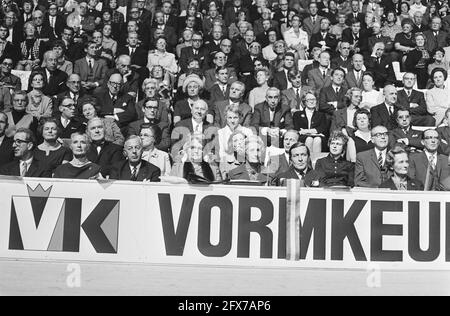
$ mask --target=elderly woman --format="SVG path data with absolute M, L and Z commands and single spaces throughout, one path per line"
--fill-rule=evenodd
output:
M 192 107 L 193 103 L 201 99 L 200 96 L 204 88 L 204 84 L 202 79 L 196 75 L 189 75 L 185 80 L 183 86 L 183 93 L 187 94 L 187 98 L 177 101 L 174 107 L 174 125 L 180 121 L 191 117 Z
M 124 145 L 125 138 L 121 132 L 119 127 L 114 119 L 109 117 L 107 118 L 101 118 L 104 122 L 105 130 L 105 140 L 116 144 L 122 146 Z M 87 98 L 80 104 L 80 108 L 82 115 L 84 119 L 84 123 L 83 124 L 87 126 L 87 122 L 93 118 L 97 118 L 100 111 L 100 109 L 95 98 Z
M 245 180 L 254 181 L 258 182 L 262 184 L 270 181 L 269 175 L 264 167 L 264 162 L 266 154 L 266 147 L 264 143 L 261 138 L 255 135 L 250 135 L 252 136 L 246 138 L 245 143 L 245 161 L 239 166 L 233 169 L 228 172 L 228 178 L 231 180 Z
M 273 50 L 276 55 L 276 57 L 274 60 L 270 61 L 270 68 L 273 72 L 277 71 L 283 67 L 284 63 L 284 55 L 285 55 L 287 51 L 287 47 L 286 42 L 283 41 L 285 40 L 279 40 L 273 44 Z
M 182 34 L 181 41 L 181 43 L 176 46 L 176 53 L 178 60 L 181 56 L 181 50 L 186 47 L 191 47 L 192 45 L 192 41 L 193 33 L 194 31 L 189 29 L 185 29 Z
M 424 188 L 422 183 L 419 181 L 408 177 L 409 163 L 409 159 L 408 154 L 404 148 L 397 145 L 388 152 L 386 156 L 386 167 L 394 173 L 388 180 L 381 184 L 379 188 L 384 188 L 392 190 L 405 191 L 423 191 Z
M 297 53 L 300 59 L 306 59 L 306 53 L 309 48 L 309 39 L 307 33 L 301 29 L 301 19 L 299 15 L 294 15 L 291 21 L 291 28 L 282 35 L 287 45 L 288 49 Z
M 384 98 L 383 93 L 375 88 L 375 80 L 374 75 L 370 72 L 364 72 L 362 79 L 362 98 L 360 108 L 364 108 L 370 110 L 371 108 L 384 102 Z
M 416 44 L 413 35 L 412 30 L 413 32 L 413 21 L 410 19 L 404 19 L 401 23 L 402 28 L 402 32 L 397 34 L 395 37 L 394 41 L 394 45 L 395 49 L 403 54 L 403 56 L 406 56 L 406 54 L 415 49 Z
M 430 54 L 425 47 L 426 42 L 426 38 L 422 32 L 415 33 L 416 48 L 408 52 L 404 63 L 404 67 L 407 72 L 411 72 L 416 74 L 417 78 L 417 84 L 419 89 L 425 89 L 427 85 L 428 79 L 428 74 L 427 67 L 430 61 Z
M 346 23 L 346 15 L 343 13 L 339 13 L 337 16 L 337 21 L 338 23 L 331 26 L 331 28 L 330 33 L 336 35 L 336 37 L 339 41 L 342 37 L 342 33 L 345 29 L 349 27 Z
M 161 142 L 162 131 L 158 125 L 143 124 L 141 128 L 139 135 L 142 141 L 143 145 L 143 152 L 142 159 L 146 161 L 151 163 L 156 166 L 161 170 L 161 176 L 169 176 L 172 169 L 170 159 L 168 153 L 157 149 L 155 145 Z
M 322 181 L 323 186 L 327 187 L 334 186 L 345 186 L 354 187 L 354 163 L 348 161 L 343 157 L 345 156 L 348 137 L 340 131 L 334 131 L 331 135 L 328 141 L 328 145 L 330 149 L 330 154 L 326 157 L 318 160 L 315 166 L 315 170 L 325 175 Z
M 166 51 L 167 45 L 167 40 L 163 37 L 161 37 L 156 40 L 155 46 L 156 44 L 156 50 L 149 53 L 148 58 L 148 63 L 147 68 L 151 71 L 154 66 L 159 66 L 163 67 L 165 71 L 169 72 L 173 76 L 177 74 L 179 69 L 178 65 L 175 59 L 175 55 Z
M 356 157 L 357 153 L 372 149 L 375 145 L 372 143 L 371 128 L 371 116 L 370 112 L 366 109 L 359 109 L 354 113 L 353 125 L 355 129 L 348 142 L 347 151 L 347 160 L 352 162 L 356 162 Z
M 20 44 L 19 56 L 17 56 L 18 61 L 16 68 L 18 70 L 23 70 L 30 71 L 40 66 L 41 60 L 44 53 L 44 47 L 45 43 L 36 37 L 36 26 L 30 21 L 25 23 L 23 28 L 25 35 L 25 40 L 22 42 Z
M 204 147 L 202 136 L 192 135 L 186 143 L 184 143 L 182 151 L 180 153 L 181 161 L 176 162 L 173 166 L 172 171 L 170 175 L 180 177 L 185 179 L 191 183 L 209 183 L 222 180 L 219 170 L 216 166 L 211 164 L 205 160 L 205 156 L 203 151 Z
M 318 106 L 317 99 L 313 91 L 307 91 L 302 98 L 302 101 L 304 110 L 295 112 L 293 116 L 294 128 L 295 130 L 299 131 L 300 137 L 300 142 L 305 143 L 306 145 L 312 153 L 318 153 L 322 152 L 322 139 L 325 138 L 328 133 L 328 121 L 325 114 L 318 111 Z
M 90 142 L 87 134 L 75 133 L 71 137 L 71 143 L 70 148 L 73 155 L 73 159 L 68 163 L 63 164 L 55 169 L 53 177 L 55 178 L 78 179 L 96 179 L 101 178 L 100 171 L 101 167 L 100 166 L 89 161 L 87 157 L 87 153 L 90 146 Z
M 441 47 L 437 47 L 431 54 L 432 59 L 433 57 L 433 63 L 428 64 L 428 74 L 431 75 L 431 72 L 436 68 L 442 68 L 447 71 L 448 71 L 449 67 L 449 63 L 446 61 L 445 56 L 445 50 Z
M 427 111 L 434 117 L 436 122 L 436 126 L 440 126 L 443 122 L 445 115 L 446 110 L 450 107 L 450 90 L 445 84 L 448 76 L 447 71 L 441 68 L 435 68 L 432 72 L 430 76 L 434 86 L 432 89 L 427 90 L 426 97 Z
M 265 102 L 266 98 L 266 94 L 269 88 L 270 88 L 268 84 L 270 77 L 270 73 L 268 69 L 266 68 L 260 68 L 255 71 L 255 78 L 258 85 L 259 86 L 255 88 L 250 91 L 249 98 L 249 104 L 252 109 L 254 109 L 255 105 L 259 104 L 260 103 Z
M 42 72 L 36 71 L 31 74 L 29 79 L 31 91 L 28 94 L 29 102 L 27 108 L 27 112 L 37 118 L 38 120 L 42 117 L 52 117 L 52 112 L 53 102 L 51 98 L 43 94 L 44 85 L 46 84 L 45 76 Z
M 56 168 L 60 165 L 68 162 L 72 159 L 72 155 L 71 151 L 67 148 L 62 146 L 58 141 L 61 130 L 59 129 L 57 120 L 54 118 L 46 118 L 43 119 L 39 128 L 38 129 L 38 133 L 43 137 L 43 141 L 34 151 L 34 160 L 39 161 L 40 165 L 45 167 L 45 169 L 50 171 L 53 173 Z

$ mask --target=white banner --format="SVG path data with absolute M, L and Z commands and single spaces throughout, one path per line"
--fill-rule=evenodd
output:
M 200 186 L 130 183 L 32 179 L 19 180 L 5 180 L 0 183 L 0 257 L 6 258 L 153 263 L 196 264 L 242 266 L 307 268 L 350 268 L 365 269 L 374 262 L 381 268 L 443 270 L 450 269 L 450 204 L 447 200 L 448 193 L 416 192 L 392 192 L 376 190 L 336 191 L 290 187 L 292 199 L 287 203 L 287 188 L 236 186 Z

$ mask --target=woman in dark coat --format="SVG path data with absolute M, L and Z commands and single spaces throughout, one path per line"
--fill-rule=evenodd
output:
M 429 78 L 428 71 L 428 65 L 431 60 L 430 54 L 425 47 L 426 42 L 426 38 L 423 33 L 419 32 L 415 34 L 416 48 L 408 52 L 406 58 L 404 65 L 407 72 L 411 72 L 417 75 L 417 84 L 419 89 L 426 89 L 427 83 Z

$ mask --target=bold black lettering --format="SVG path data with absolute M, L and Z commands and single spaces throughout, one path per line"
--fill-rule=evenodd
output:
M 420 245 L 420 221 L 419 216 L 420 206 L 420 202 L 408 202 L 408 229 L 409 233 L 408 238 L 408 251 L 411 258 L 416 261 L 423 262 L 430 262 L 436 260 L 440 253 L 440 202 L 429 202 L 429 248 L 425 251 L 421 250 Z
M 223 196 L 211 195 L 212 196 L 207 196 L 200 202 L 199 209 L 198 236 L 198 249 L 204 256 L 211 257 L 224 257 L 230 252 L 232 245 L 233 206 L 233 204 L 227 197 Z M 210 241 L 211 225 L 211 209 L 214 207 L 220 207 L 220 226 L 219 241 L 218 245 L 212 245 Z
M 310 199 L 308 205 L 303 225 L 300 219 L 299 221 L 300 225 L 300 259 L 305 259 L 313 232 L 314 231 L 313 259 L 318 260 L 325 260 L 326 252 L 326 199 Z
M 446 262 L 450 262 L 450 203 L 447 202 L 446 205 Z
M 24 250 L 24 247 L 21 235 L 19 226 L 15 207 L 13 199 L 11 199 L 11 212 L 10 223 L 9 244 L 9 249 L 12 250 Z
M 66 198 L 65 201 L 64 227 L 63 250 L 65 252 L 79 252 L 80 238 L 80 232 L 82 199 L 76 199 Z
M 270 228 L 267 227 L 273 220 L 274 211 L 272 202 L 268 199 L 264 197 L 239 197 L 238 238 L 238 251 L 237 256 L 240 258 L 249 258 L 250 254 L 250 233 L 253 232 L 258 233 L 260 237 L 260 254 L 261 258 L 272 258 L 273 238 L 273 234 Z M 251 221 L 251 207 L 259 208 L 261 212 L 261 219 L 257 221 Z
M 331 260 L 343 260 L 343 243 L 346 237 L 347 238 L 356 260 L 359 261 L 367 261 L 366 256 L 357 232 L 354 225 L 367 202 L 367 200 L 355 200 L 346 215 L 344 217 L 344 200 L 332 200 L 332 224 L 331 255 Z
M 287 236 L 287 226 L 286 228 L 287 222 L 286 223 L 287 213 L 287 209 L 286 211 L 287 203 L 287 199 L 285 198 L 280 198 L 279 201 L 279 215 L 278 236 L 278 258 L 281 259 L 285 259 L 287 250 L 286 248 Z
M 176 230 L 175 231 L 173 216 L 170 194 L 158 194 L 160 209 L 163 232 L 166 250 L 166 255 L 181 256 L 183 255 L 189 226 L 193 210 L 193 206 L 195 201 L 196 195 L 184 195 L 184 196 L 181 208 L 180 216 Z
M 403 257 L 402 251 L 383 250 L 383 236 L 402 236 L 403 232 L 403 228 L 402 225 L 395 225 L 383 224 L 383 212 L 403 212 L 403 201 L 372 201 L 371 206 L 371 261 L 384 261 L 391 262 L 402 261 Z

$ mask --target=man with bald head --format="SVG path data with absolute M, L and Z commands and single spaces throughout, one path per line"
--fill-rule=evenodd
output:
M 63 99 L 67 97 L 71 98 L 74 101 L 77 108 L 77 113 L 81 113 L 79 110 L 78 105 L 82 102 L 86 92 L 81 86 L 81 78 L 78 74 L 72 73 L 67 79 L 66 84 L 65 82 L 66 90 L 58 94 L 54 102 L 53 113 L 57 113 Z
M 356 87 L 357 88 L 362 89 L 362 79 L 364 71 L 363 69 L 364 65 L 364 59 L 363 55 L 359 54 L 354 54 L 352 57 L 351 66 L 345 77 L 345 81 L 346 83 L 348 88 L 352 88 Z
M 372 108 L 371 109 L 371 120 L 372 126 L 378 126 L 378 125 L 386 127 L 388 130 L 392 130 L 397 127 L 397 124 L 394 115 L 397 105 L 398 98 L 397 97 L 397 90 L 395 86 L 391 85 L 387 85 L 383 90 L 385 99 L 385 102 Z
M 121 129 L 123 133 L 130 122 L 131 123 L 137 119 L 135 108 L 135 98 L 128 94 L 122 92 L 121 88 L 123 84 L 123 78 L 121 74 L 117 72 L 112 74 L 107 80 L 107 89 L 106 89 L 95 95 L 100 106 L 100 114 L 106 117 L 113 118 Z
M 120 73 L 123 78 L 123 84 L 121 90 L 123 93 L 131 95 L 132 97 L 136 97 L 139 90 L 139 86 L 140 78 L 139 74 L 134 71 L 131 67 L 131 56 L 123 54 L 117 57 L 116 62 L 116 66 L 114 69 L 110 69 L 106 74 L 106 78 L 110 77 L 114 73 Z M 107 82 L 104 83 L 104 88 L 107 88 Z
M 43 65 L 44 67 L 42 71 L 46 78 L 47 84 L 44 86 L 43 93 L 48 96 L 52 97 L 57 95 L 65 90 L 65 85 L 68 75 L 63 71 L 57 69 L 57 54 L 53 51 L 47 51 L 44 55 L 44 60 Z

